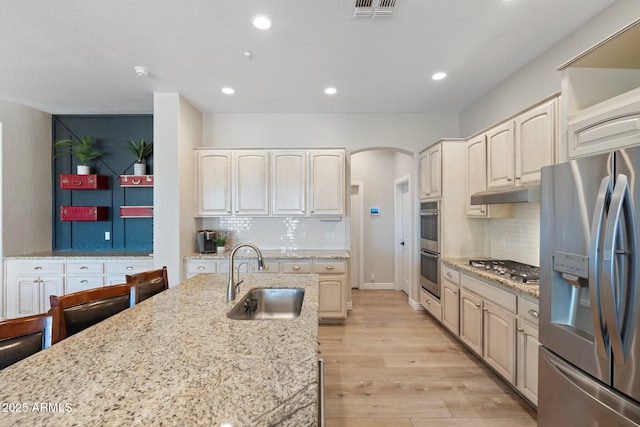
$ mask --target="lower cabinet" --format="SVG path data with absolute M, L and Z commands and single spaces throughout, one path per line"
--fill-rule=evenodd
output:
M 442 322 L 442 306 L 438 300 L 428 292 L 421 288 L 420 293 L 420 303 L 423 307 L 428 312 L 435 318 L 440 322 Z
M 54 259 L 33 259 L 29 260 L 6 258 L 4 262 L 5 266 L 5 318 L 14 318 L 43 313 L 47 312 L 50 308 L 49 296 L 54 295 L 62 295 L 107 285 L 125 283 L 125 275 L 153 269 L 153 260 L 139 259 L 124 260 L 120 258 L 116 260 L 99 259 L 79 259 L 71 257 L 62 257 Z
M 441 282 L 442 286 L 441 291 L 442 315 L 442 324 L 456 336 L 460 336 L 460 288 L 459 284 L 460 280 L 460 273 L 446 266 L 442 266 L 441 271 Z
M 483 357 L 486 363 L 499 373 L 505 380 L 515 385 L 516 377 L 516 316 L 488 301 L 483 301 Z
M 538 350 L 539 346 L 538 335 L 538 316 L 539 318 L 538 304 L 521 298 L 519 300 L 518 312 L 517 367 L 517 388 L 519 392 L 535 405 L 537 405 L 538 395 Z
M 482 357 L 483 346 L 482 309 L 482 298 L 465 289 L 461 289 L 460 294 L 460 339 L 473 351 Z

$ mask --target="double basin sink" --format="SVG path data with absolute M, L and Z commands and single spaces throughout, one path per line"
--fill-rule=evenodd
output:
M 227 314 L 230 319 L 239 320 L 273 320 L 292 319 L 300 316 L 305 291 L 301 288 L 268 288 L 260 287 L 250 289 L 245 295 Z

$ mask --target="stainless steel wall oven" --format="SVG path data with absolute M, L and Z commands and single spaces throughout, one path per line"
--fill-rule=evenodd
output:
M 440 201 L 421 202 L 420 219 L 421 217 L 420 232 L 421 237 L 420 268 L 420 285 L 427 291 L 439 298 L 440 296 L 440 283 L 439 279 L 440 261 Z

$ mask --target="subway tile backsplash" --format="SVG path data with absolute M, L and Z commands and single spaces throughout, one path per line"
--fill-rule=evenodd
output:
M 494 219 L 490 220 L 490 257 L 498 259 L 508 259 L 532 265 L 539 266 L 540 262 L 539 257 L 540 247 L 539 243 L 540 239 L 540 203 L 523 203 L 521 204 L 516 204 L 515 217 L 507 219 Z
M 263 250 L 347 250 L 346 232 L 347 234 L 346 220 L 334 218 L 327 219 L 303 217 L 220 217 L 203 219 L 203 229 L 228 230 L 232 231 L 234 244 L 243 242 L 255 244 Z

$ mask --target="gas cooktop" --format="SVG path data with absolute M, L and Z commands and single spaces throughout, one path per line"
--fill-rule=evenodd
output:
M 473 267 L 484 270 L 490 273 L 510 279 L 523 284 L 535 285 L 539 284 L 539 267 L 537 267 L 509 260 L 470 260 L 469 264 Z

